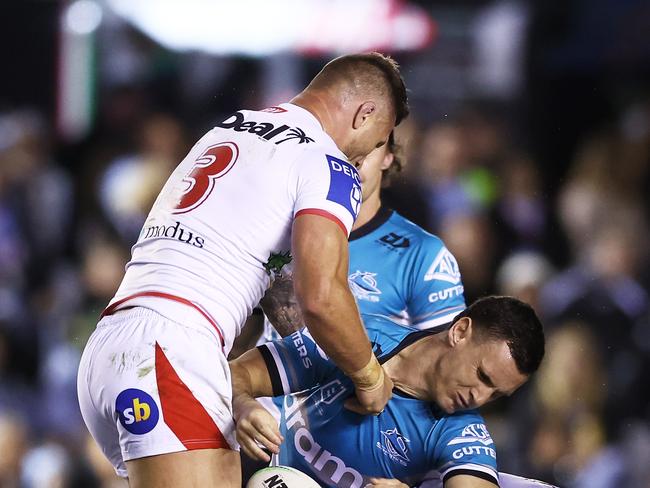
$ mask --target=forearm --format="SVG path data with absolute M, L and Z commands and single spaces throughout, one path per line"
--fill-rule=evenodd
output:
M 369 362 L 372 352 L 368 336 L 361 322 L 357 306 L 353 296 L 349 290 L 347 282 L 343 283 L 332 281 L 327 292 L 327 299 L 322 300 L 317 306 L 304 304 L 303 309 L 306 325 L 316 342 L 331 359 L 347 374 L 360 370 Z
M 348 242 L 335 223 L 318 216 L 301 216 L 294 221 L 292 244 L 294 259 L 294 287 L 307 327 L 317 343 L 337 366 L 354 381 L 358 396 L 361 395 L 365 410 L 369 412 L 382 407 L 390 396 L 392 382 L 386 381 L 382 368 L 373 354 L 367 334 L 362 324 L 356 304 L 348 285 Z
M 250 376 L 246 369 L 232 362 L 230 363 L 232 386 L 232 404 L 235 421 L 237 421 L 241 412 L 244 411 L 244 407 L 248 401 L 252 400 L 255 401 Z
M 264 317 L 262 313 L 253 313 L 246 321 L 239 336 L 234 340 L 233 345 L 227 359 L 232 360 L 240 356 L 247 351 L 253 348 L 256 344 L 263 332 L 264 326 Z
M 254 399 L 258 396 L 269 396 L 272 391 L 270 376 L 260 352 L 256 349 L 247 352 L 236 360 L 230 363 L 233 394 L 232 398 L 233 414 L 236 424 L 236 436 L 242 450 L 251 458 L 269 462 L 271 457 L 261 449 L 263 447 L 274 453 L 279 453 L 280 445 L 283 439 L 277 423 L 271 414 L 267 411 Z
M 260 303 L 260 305 L 266 316 L 280 336 L 285 337 L 300 329 L 304 326 L 304 321 L 300 306 L 294 292 L 293 281 L 290 276 L 280 275 L 274 282 L 272 286 L 266 293 Z
M 236 420 L 238 407 L 257 397 L 264 396 L 273 396 L 273 391 L 270 376 L 268 370 L 260 353 L 256 348 L 248 351 L 238 358 L 229 363 L 231 372 L 232 394 L 232 402 Z

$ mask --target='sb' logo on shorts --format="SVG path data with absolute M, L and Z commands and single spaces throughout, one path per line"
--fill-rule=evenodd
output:
M 150 432 L 157 424 L 159 417 L 159 413 L 158 408 L 154 400 L 150 395 L 143 391 L 138 389 L 126 389 L 119 394 L 116 400 L 116 410 L 118 413 L 120 422 L 124 428 L 131 433 L 140 435 Z

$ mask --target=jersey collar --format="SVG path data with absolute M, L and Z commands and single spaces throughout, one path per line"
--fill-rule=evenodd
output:
M 308 110 L 298 105 L 288 102 L 278 105 L 283 109 L 291 111 L 295 113 L 299 113 L 306 123 L 311 125 L 320 131 L 325 132 L 319 120 Z
M 350 241 L 356 240 L 369 234 L 378 228 L 386 222 L 393 214 L 393 210 L 383 206 L 381 206 L 377 212 L 367 223 L 355 230 L 350 233 L 349 240 Z

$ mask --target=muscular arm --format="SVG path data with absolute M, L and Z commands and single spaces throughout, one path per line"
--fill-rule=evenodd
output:
M 283 439 L 279 431 L 276 421 L 254 398 L 261 396 L 272 396 L 273 392 L 271 380 L 267 367 L 258 349 L 252 349 L 229 363 L 231 372 L 233 394 L 232 398 L 233 414 L 237 426 L 236 437 L 243 451 L 251 458 L 266 461 L 270 460 L 269 456 L 259 447 L 258 442 L 275 454 L 279 452 L 279 447 Z
M 319 215 L 303 214 L 294 220 L 292 236 L 292 249 L 294 260 L 294 287 L 306 325 L 317 343 L 342 371 L 350 377 L 355 385 L 356 398 L 347 399 L 346 407 L 360 414 L 376 414 L 382 411 L 392 394 L 392 382 L 374 356 L 368 337 L 361 321 L 355 300 L 348 286 L 348 241 L 335 222 Z
M 307 327 L 316 341 L 330 358 L 345 372 L 357 371 L 365 366 L 371 358 L 372 350 L 366 333 L 361 323 L 355 300 L 349 289 L 347 278 L 348 272 L 348 242 L 338 225 L 330 220 L 317 215 L 303 215 L 296 218 L 293 225 L 292 248 L 294 260 L 294 287 Z
M 236 359 L 229 362 L 232 378 L 233 402 L 234 407 L 238 398 L 253 398 L 273 395 L 271 378 L 267 367 L 261 354 L 256 347 L 246 352 Z

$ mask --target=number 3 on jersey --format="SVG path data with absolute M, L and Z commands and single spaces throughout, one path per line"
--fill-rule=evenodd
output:
M 188 186 L 184 191 L 178 204 L 172 213 L 178 214 L 188 212 L 198 207 L 208 198 L 214 187 L 217 179 L 225 175 L 230 170 L 237 160 L 239 151 L 237 145 L 231 142 L 223 142 L 209 147 L 198 157 L 191 170 L 183 180 Z

